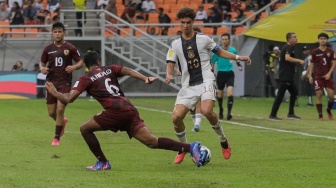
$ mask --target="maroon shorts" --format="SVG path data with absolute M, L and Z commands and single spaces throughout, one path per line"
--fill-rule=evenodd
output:
M 53 96 L 47 91 L 46 94 L 46 103 L 49 104 L 55 104 L 57 102 L 57 98 L 56 98 Z M 71 90 L 71 86 L 63 85 L 65 86 L 61 86 L 57 88 L 56 88 L 58 92 L 63 93 L 69 93 Z
M 324 88 L 330 88 L 330 89 L 334 90 L 334 83 L 333 78 L 328 79 L 330 80 L 326 80 L 323 78 L 316 78 L 318 79 L 314 79 L 314 89 L 317 90 L 322 90 Z
M 130 138 L 134 137 L 139 130 L 144 127 L 145 127 L 145 125 L 142 119 L 140 119 L 139 114 L 137 110 L 127 110 L 129 111 L 122 110 L 122 111 L 115 109 L 105 109 L 102 113 L 98 114 L 93 117 L 96 122 L 105 130 L 110 130 L 114 132 L 121 131 L 126 131 L 129 137 Z

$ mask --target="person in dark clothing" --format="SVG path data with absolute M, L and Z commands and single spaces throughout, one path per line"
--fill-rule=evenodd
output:
M 270 57 L 273 51 L 274 45 L 269 45 L 268 50 L 263 54 L 263 58 L 265 65 L 265 93 L 267 98 L 274 95 L 274 87 L 272 86 L 271 77 L 270 78 L 271 74 L 270 73 L 275 71 L 271 71 L 274 70 L 274 66 L 271 66 Z M 271 94 L 270 95 L 269 90 L 271 90 Z
M 159 9 L 158 7 L 158 12 L 159 16 L 158 17 L 159 23 L 164 24 L 172 23 L 171 22 L 171 21 L 170 17 L 166 14 L 164 13 L 164 9 L 160 7 Z M 162 26 L 161 29 L 161 35 L 167 35 L 168 33 L 169 26 Z
M 279 79 L 279 87 L 272 109 L 271 113 L 268 119 L 276 121 L 282 120 L 281 118 L 277 117 L 277 113 L 280 106 L 283 100 L 286 90 L 290 93 L 289 110 L 287 117 L 289 119 L 296 120 L 300 120 L 301 118 L 295 115 L 294 110 L 295 101 L 296 101 L 298 93 L 297 87 L 296 87 L 294 82 L 294 78 L 296 63 L 303 65 L 305 61 L 300 59 L 295 58 L 294 47 L 297 43 L 297 35 L 293 32 L 288 32 L 286 35 L 287 42 L 282 48 L 280 56 Z

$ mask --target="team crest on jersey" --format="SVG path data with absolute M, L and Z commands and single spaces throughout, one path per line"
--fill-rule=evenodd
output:
M 327 57 L 330 57 L 332 55 L 329 53 L 327 53 Z
M 67 55 L 69 54 L 69 50 L 64 50 L 64 55 L 68 56 Z
M 189 59 L 190 58 L 194 58 L 195 56 L 194 52 L 193 51 L 191 46 L 190 46 L 186 49 L 189 51 L 187 51 Z

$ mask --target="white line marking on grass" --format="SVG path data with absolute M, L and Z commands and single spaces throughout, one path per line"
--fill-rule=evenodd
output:
M 320 135 L 311 134 L 302 132 L 286 130 L 274 128 L 265 127 L 254 125 L 247 124 L 230 121 L 224 121 L 227 123 L 248 127 L 250 127 L 258 129 L 271 130 L 271 131 L 287 133 L 297 134 L 299 135 L 311 137 L 322 138 L 333 140 L 336 140 L 336 137 Z M 151 111 L 160 112 L 165 113 L 172 114 L 172 112 L 168 112 L 168 111 L 152 109 L 148 108 L 140 107 L 137 106 L 136 108 Z M 262 119 L 264 118 L 258 117 L 256 118 L 258 119 Z

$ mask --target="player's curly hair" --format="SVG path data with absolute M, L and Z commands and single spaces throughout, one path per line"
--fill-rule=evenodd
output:
M 196 12 L 191 8 L 189 7 L 185 7 L 181 9 L 180 9 L 177 14 L 177 18 L 179 19 L 188 18 L 192 18 L 190 19 L 194 20 L 196 16 Z
M 100 61 L 100 56 L 98 52 L 94 51 L 90 51 L 86 53 L 85 53 L 83 57 L 83 60 L 87 68 L 90 68 L 92 66 L 97 65 L 97 62 Z

